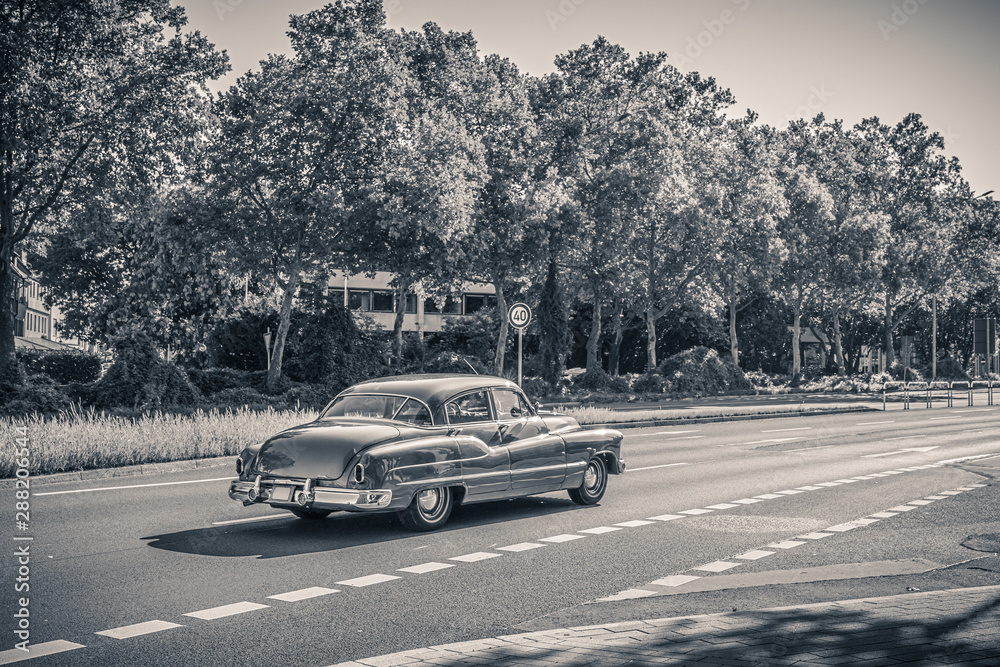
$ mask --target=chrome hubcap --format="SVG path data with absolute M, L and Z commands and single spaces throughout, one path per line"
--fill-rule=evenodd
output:
M 421 510 L 425 512 L 430 512 L 436 509 L 440 501 L 440 490 L 436 489 L 429 489 L 421 492 L 418 497 L 417 502 Z
M 586 470 L 584 478 L 584 484 L 586 488 L 591 489 L 595 488 L 598 483 L 598 476 L 596 468 L 592 463 Z

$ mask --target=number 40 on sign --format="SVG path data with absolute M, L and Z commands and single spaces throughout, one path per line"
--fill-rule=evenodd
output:
M 519 302 L 512 305 L 508 311 L 508 320 L 511 326 L 518 330 L 518 385 L 522 385 L 522 346 L 523 332 L 530 322 L 532 317 L 532 313 L 530 307 L 526 304 Z

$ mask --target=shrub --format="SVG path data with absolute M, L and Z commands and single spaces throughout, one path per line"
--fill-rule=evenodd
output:
M 523 377 L 521 387 L 530 400 L 536 401 L 541 398 L 552 395 L 554 393 L 552 385 L 541 377 Z
M 0 375 L 0 399 L 13 392 L 18 388 L 26 385 L 27 377 L 25 371 L 17 356 L 11 356 L 5 370 Z
M 473 315 L 446 319 L 443 330 L 435 335 L 429 343 L 429 352 L 433 354 L 443 352 L 452 352 L 477 361 L 475 365 L 486 368 L 492 365 L 496 348 L 498 327 L 493 307 L 479 311 Z
M 12 416 L 21 416 L 33 413 L 50 414 L 58 413 L 69 408 L 71 403 L 68 397 L 53 385 L 32 385 L 20 387 L 11 392 L 9 400 L 5 401 L 0 409 L 0 414 Z
M 742 371 L 727 358 L 721 357 L 716 350 L 700 346 L 685 351 L 668 358 L 661 364 L 659 371 L 671 384 L 672 389 L 677 393 L 700 395 L 736 394 L 750 393 L 754 391 L 753 386 Z
M 262 394 L 255 389 L 248 387 L 237 387 L 224 389 L 216 393 L 213 397 L 213 402 L 222 405 L 234 406 L 241 405 L 254 405 L 254 406 L 266 404 L 268 401 Z
M 632 390 L 637 393 L 664 393 L 668 391 L 670 387 L 669 381 L 661 375 L 657 373 L 645 373 L 636 378 L 632 385 Z
M 230 368 L 210 368 L 208 369 L 187 369 L 187 374 L 193 385 L 205 396 L 210 396 L 226 389 L 253 386 L 255 378 L 251 373 Z
M 101 361 L 97 355 L 77 350 L 59 350 L 55 351 L 25 350 L 17 354 L 28 373 L 47 375 L 58 384 L 85 383 L 96 381 L 100 377 L 102 368 Z
M 629 391 L 628 382 L 623 378 L 609 375 L 603 371 L 595 373 L 586 372 L 576 377 L 573 386 L 576 388 L 613 393 L 625 393 Z
M 937 372 L 936 376 L 938 380 L 952 380 L 967 381 L 971 378 L 959 362 L 950 356 L 945 356 L 937 362 Z
M 301 384 L 291 387 L 282 397 L 285 403 L 290 407 L 303 409 L 307 408 L 320 409 L 324 407 L 338 392 L 323 385 L 307 384 Z
M 924 378 L 920 372 L 916 369 L 911 367 L 905 367 L 900 362 L 896 361 L 890 367 L 888 371 L 892 378 L 899 381 L 912 382 L 923 382 Z
M 116 359 L 111 367 L 95 387 L 93 394 L 94 403 L 99 407 L 139 407 L 193 404 L 198 396 L 197 391 L 184 372 L 173 364 L 159 359 L 151 338 L 145 333 L 134 331 L 115 340 Z

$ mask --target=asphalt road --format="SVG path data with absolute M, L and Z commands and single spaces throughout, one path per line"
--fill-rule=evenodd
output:
M 410 534 L 388 516 L 334 515 L 321 522 L 302 521 L 267 507 L 245 508 L 225 496 L 232 470 L 223 467 L 152 476 L 39 485 L 32 488 L 30 532 L 14 531 L 14 490 L 4 490 L 10 514 L 3 552 L 0 663 L 23 656 L 13 653 L 18 571 L 15 536 L 30 535 L 30 640 L 35 647 L 70 650 L 26 660 L 29 665 L 322 665 L 413 648 L 551 627 L 753 608 L 1000 582 L 998 486 L 991 483 L 1000 470 L 1000 407 L 981 407 L 849 414 L 627 430 L 623 449 L 630 472 L 613 478 L 600 506 L 580 508 L 562 493 L 458 508 L 444 531 Z M 846 522 L 885 512 L 879 520 L 845 529 Z M 927 503 L 908 511 L 891 509 L 927 497 Z

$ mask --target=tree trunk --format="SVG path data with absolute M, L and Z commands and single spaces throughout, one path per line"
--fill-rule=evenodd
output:
M 735 300 L 727 304 L 729 308 L 729 330 L 731 354 L 732 361 L 735 367 L 739 368 L 739 358 L 736 322 L 737 309 Z
M 494 360 L 494 368 L 497 375 L 502 376 L 505 362 L 505 350 L 508 331 L 507 312 L 507 307 L 503 287 L 503 280 L 495 276 L 493 283 L 495 288 L 497 301 L 497 313 L 499 321 L 499 330 L 498 334 Z
M 792 373 L 793 377 L 798 377 L 801 373 L 801 352 L 800 348 L 801 330 L 801 308 L 796 305 L 793 310 L 792 344 L 793 362 Z
M 392 334 L 394 342 L 394 346 L 393 353 L 395 362 L 398 368 L 402 367 L 403 361 L 403 349 L 404 345 L 403 332 L 403 326 L 406 304 L 406 295 L 410 287 L 410 282 L 401 278 L 399 285 L 396 291 L 396 310 L 395 314 Z
M 647 334 L 647 372 L 651 373 L 655 371 L 657 366 L 656 349 L 656 323 L 655 316 L 651 308 L 646 310 L 645 314 Z
M 885 351 L 884 355 L 885 365 L 885 370 L 888 371 L 891 365 L 894 363 L 895 359 L 893 344 L 893 330 L 892 309 L 890 297 L 886 294 L 885 303 L 885 326 L 884 337 Z
M 586 374 L 599 375 L 603 370 L 600 355 L 601 322 L 602 316 L 602 299 L 598 291 L 595 291 L 592 313 L 590 333 L 586 345 L 587 356 L 586 365 Z
M 14 361 L 14 351 L 15 315 L 11 311 L 11 307 L 14 302 L 15 295 L 14 290 L 13 270 L 11 266 L 10 252 L 1 252 L 0 257 L 0 381 L 7 376 L 8 366 Z
M 620 374 L 620 352 L 623 335 L 622 310 L 616 301 L 612 314 L 612 326 L 614 335 L 609 352 L 609 367 L 608 371 L 610 375 L 617 376 Z
M 838 367 L 838 374 L 842 377 L 846 376 L 846 367 L 843 346 L 843 341 L 839 318 L 840 310 L 840 306 L 835 306 L 832 313 L 834 334 L 834 347 L 835 361 Z
M 266 383 L 268 391 L 272 392 L 276 391 L 281 374 L 283 352 L 290 326 L 290 317 L 295 295 L 300 281 L 301 268 L 295 266 L 289 276 L 285 288 L 279 313 L 279 325 L 275 338 Z

